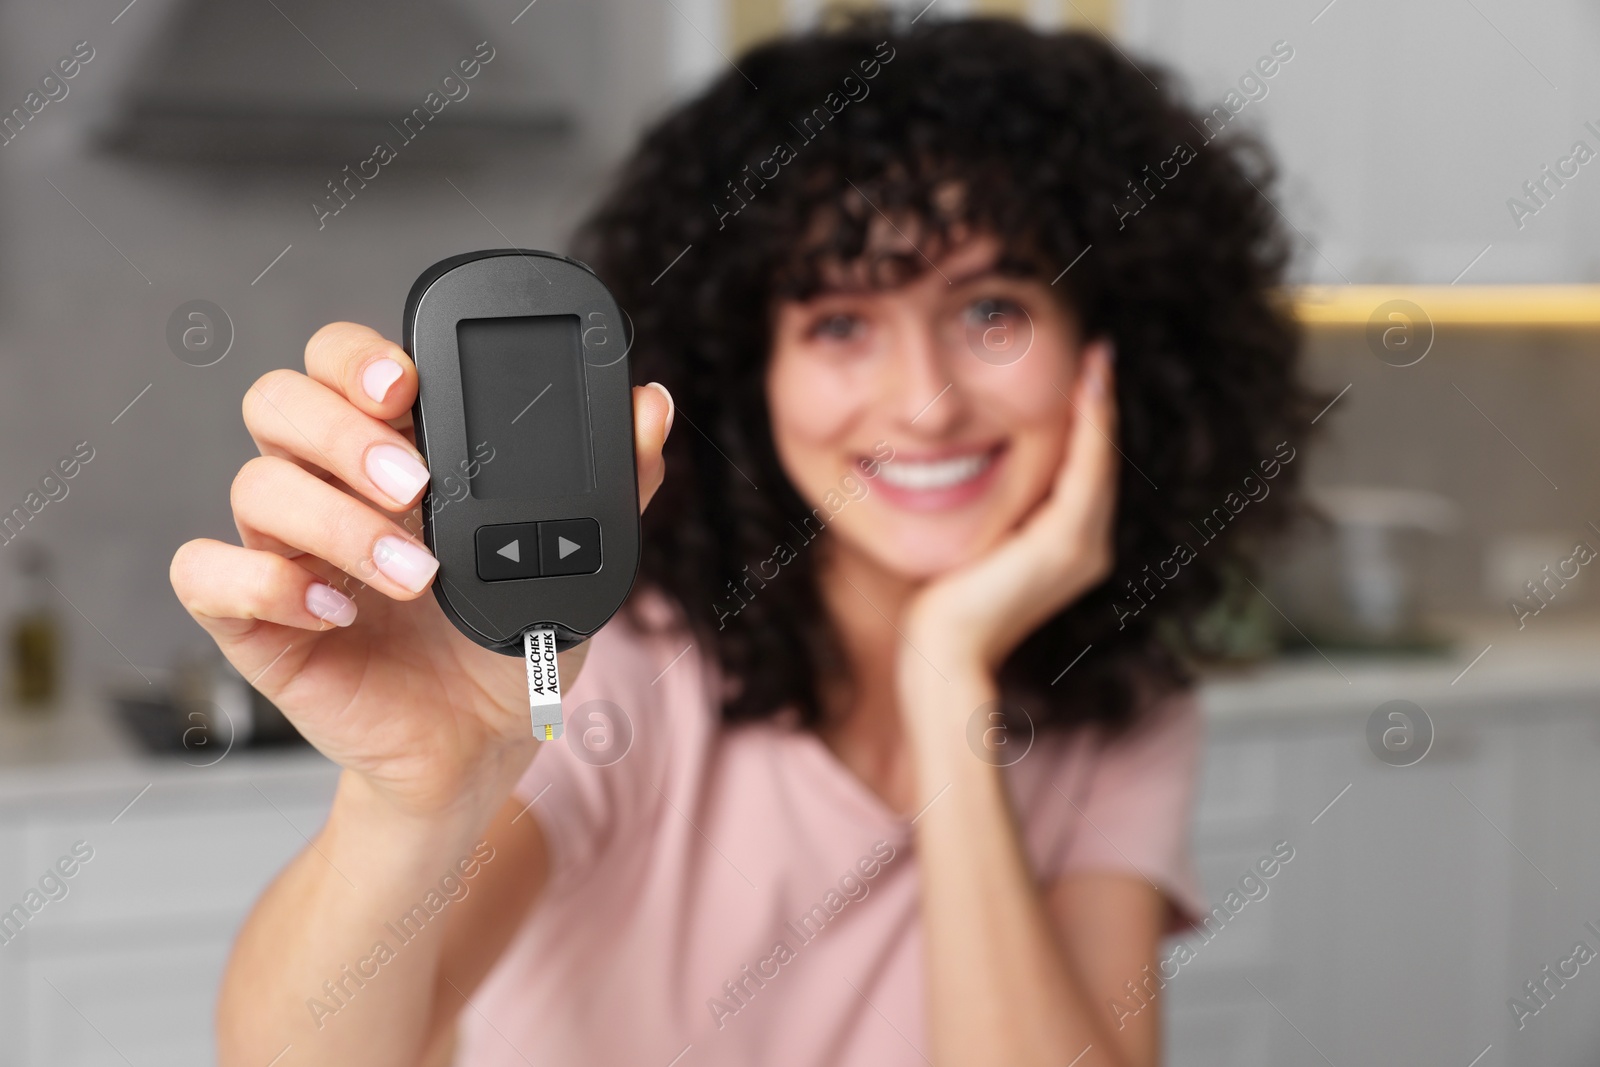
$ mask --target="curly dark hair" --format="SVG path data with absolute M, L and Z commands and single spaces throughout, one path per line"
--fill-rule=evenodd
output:
M 1088 336 L 1114 340 L 1121 452 L 1115 574 L 1033 632 L 1004 663 L 997 679 L 1007 708 L 1026 707 L 1034 723 L 1126 726 L 1151 697 L 1189 684 L 1196 623 L 1253 557 L 1263 535 L 1284 526 L 1300 467 L 1283 465 L 1269 495 L 1242 508 L 1213 545 L 1199 527 L 1303 426 L 1312 400 L 1298 381 L 1299 331 L 1279 294 L 1290 253 L 1268 194 L 1276 172 L 1262 144 L 1233 130 L 1209 140 L 1208 116 L 1157 86 L 1176 80 L 1159 66 L 1136 66 L 1100 37 L 1082 32 L 1037 32 L 1011 20 L 984 18 L 915 24 L 881 13 L 761 45 L 738 58 L 737 67 L 652 125 L 574 239 L 574 253 L 594 266 L 632 318 L 636 380 L 660 380 L 677 399 L 679 428 L 667 445 L 668 478 L 645 516 L 640 585 L 668 593 L 732 683 L 723 705 L 724 721 L 758 720 L 792 708 L 809 728 L 824 720 L 822 678 L 849 674 L 817 589 L 817 553 L 803 549 L 735 615 L 715 608 L 812 513 L 779 466 L 763 390 L 776 303 L 818 293 L 823 265 L 862 258 L 874 213 L 912 219 L 937 243 L 960 224 L 999 238 L 1002 270 L 1047 279 Z M 1152 587 L 1150 572 L 1182 543 L 1197 550 L 1176 578 Z M 875 284 L 895 284 L 927 267 L 916 255 L 875 274 Z M 1180 144 L 1189 150 L 1175 178 L 1165 172 Z M 936 193 L 953 183 L 964 192 L 956 204 Z M 1095 652 L 1063 676 L 1060 672 L 1089 645 Z

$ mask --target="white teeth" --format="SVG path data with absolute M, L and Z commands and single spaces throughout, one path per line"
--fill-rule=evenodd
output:
M 948 488 L 970 480 L 986 469 L 992 462 L 992 453 L 985 452 L 930 462 L 912 461 L 898 458 L 883 465 L 880 472 L 886 482 L 894 487 L 915 490 L 932 490 Z

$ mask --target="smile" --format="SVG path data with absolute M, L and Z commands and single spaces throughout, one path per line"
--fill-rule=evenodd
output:
M 978 477 L 993 463 L 995 452 L 989 451 L 934 461 L 914 461 L 898 457 L 882 467 L 880 474 L 884 482 L 894 487 L 916 491 L 925 491 L 951 488 Z

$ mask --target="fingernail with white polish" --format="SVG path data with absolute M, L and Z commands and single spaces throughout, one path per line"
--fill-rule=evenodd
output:
M 422 591 L 432 579 L 439 566 L 437 559 L 423 547 L 394 536 L 384 536 L 375 543 L 372 557 L 375 564 L 384 575 L 412 592 Z
M 382 444 L 370 448 L 365 459 L 366 474 L 383 492 L 402 505 L 409 503 L 428 482 L 430 472 L 409 451 L 396 445 Z
M 675 413 L 675 403 L 669 391 L 660 382 L 649 382 L 648 386 L 654 388 L 667 399 L 669 406 L 668 414 L 665 420 L 663 434 L 664 438 L 670 434 Z
M 364 390 L 374 402 L 382 402 L 390 388 L 403 374 L 403 368 L 395 360 L 384 358 L 375 361 L 362 372 L 362 385 Z
M 352 601 L 329 585 L 321 583 L 314 583 L 308 587 L 305 596 L 305 605 L 308 611 L 318 618 L 341 627 L 349 626 L 356 618 L 356 608 Z

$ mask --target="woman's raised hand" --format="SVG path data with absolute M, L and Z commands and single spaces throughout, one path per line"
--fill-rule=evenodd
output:
M 484 649 L 456 631 L 428 590 L 438 565 L 421 542 L 420 502 L 428 475 L 414 444 L 410 413 L 418 389 L 414 364 L 399 346 L 361 325 L 334 322 L 318 331 L 305 347 L 306 374 L 282 368 L 265 374 L 246 392 L 244 420 L 261 454 L 243 465 L 232 486 L 231 501 L 242 546 L 201 538 L 179 546 L 169 576 L 180 600 L 238 670 L 283 711 L 312 744 L 403 810 L 423 815 L 464 804 L 497 805 L 532 754 L 524 667 L 520 659 Z M 664 388 L 638 387 L 633 392 L 640 507 L 652 497 L 664 474 L 662 450 L 674 407 Z M 587 649 L 583 645 L 562 655 L 563 684 L 570 685 Z
M 1086 345 L 1072 392 L 1073 423 L 1051 493 L 1011 536 L 986 555 L 927 584 L 913 601 L 906 626 L 911 644 L 935 656 L 972 657 L 972 666 L 992 675 L 1026 636 L 1072 601 L 1110 576 L 1115 561 L 1114 530 L 1119 462 L 1111 342 L 1102 337 Z M 905 661 L 917 670 L 925 661 L 914 655 Z

